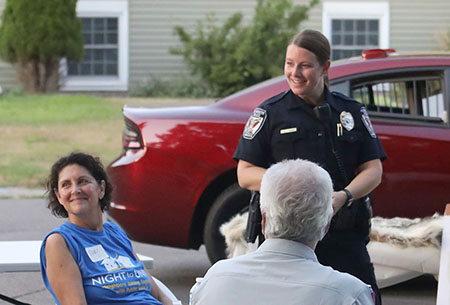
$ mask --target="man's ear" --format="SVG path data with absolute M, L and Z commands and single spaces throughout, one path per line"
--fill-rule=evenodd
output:
M 265 238 L 267 238 L 265 234 L 265 232 L 266 218 L 265 213 L 264 213 L 261 211 L 262 220 L 261 221 L 262 232 Z

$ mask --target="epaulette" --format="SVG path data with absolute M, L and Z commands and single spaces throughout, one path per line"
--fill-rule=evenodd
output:
M 271 97 L 263 102 L 263 104 L 270 104 L 280 100 L 286 95 L 288 94 L 289 90 L 287 90 L 285 91 L 280 93 L 276 95 Z

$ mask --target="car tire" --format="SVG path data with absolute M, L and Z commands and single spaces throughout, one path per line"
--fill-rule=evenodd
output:
M 234 215 L 248 211 L 249 200 L 251 196 L 251 192 L 241 188 L 236 182 L 230 186 L 217 197 L 207 215 L 204 230 L 203 238 L 209 260 L 212 264 L 222 259 L 226 258 L 226 249 L 225 240 L 219 230 L 220 226 L 230 220 Z

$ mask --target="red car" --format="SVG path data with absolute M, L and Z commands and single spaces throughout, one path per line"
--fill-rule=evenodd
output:
M 249 200 L 249 192 L 240 188 L 237 183 L 236 164 L 232 157 L 246 122 L 254 108 L 267 98 L 288 89 L 288 85 L 283 76 L 262 83 L 237 93 L 208 106 L 161 109 L 152 109 L 124 107 L 125 127 L 122 155 L 108 166 L 108 172 L 115 187 L 112 206 L 108 213 L 135 241 L 184 248 L 198 248 L 204 243 L 211 262 L 225 257 L 224 241 L 218 230 L 219 226 L 238 213 L 246 210 Z M 450 54 L 400 56 L 389 50 L 371 50 L 362 57 L 332 63 L 329 73 L 331 91 L 339 91 L 352 97 L 366 105 L 377 133 L 388 156 L 385 162 L 382 183 L 373 194 L 374 215 L 388 217 L 423 217 L 438 212 L 442 213 L 446 203 L 450 202 L 450 130 L 448 113 L 450 97 Z

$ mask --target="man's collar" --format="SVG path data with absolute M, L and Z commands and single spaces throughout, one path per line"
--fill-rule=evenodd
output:
M 290 255 L 298 257 L 304 258 L 318 262 L 317 258 L 312 248 L 302 243 L 285 239 L 267 238 L 256 251 L 273 252 L 277 252 L 286 255 Z

